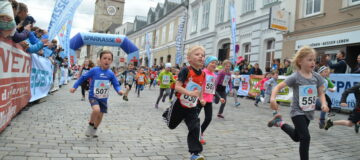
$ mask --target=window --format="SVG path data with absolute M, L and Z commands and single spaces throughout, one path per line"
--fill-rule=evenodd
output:
M 155 57 L 154 61 L 154 65 L 157 65 L 157 59 Z
M 166 30 L 167 26 L 165 25 L 162 29 L 162 33 L 161 44 L 164 44 L 166 41 Z
M 253 0 L 243 0 L 243 12 L 241 13 L 246 13 L 254 10 L 255 6 L 255 1 Z
M 210 1 L 206 1 L 203 6 L 203 10 L 202 23 L 202 29 L 207 28 L 209 23 L 209 19 L 210 5 Z
M 266 62 L 265 67 L 268 68 L 268 67 L 271 68 L 271 65 L 274 58 L 275 50 L 275 40 L 273 39 L 269 40 L 267 40 L 266 43 Z
M 174 34 L 174 22 L 171 22 L 169 26 L 168 39 L 169 42 L 173 40 Z
M 159 35 L 160 37 L 160 30 L 156 30 L 156 34 L 155 41 L 156 47 L 158 47 L 160 43 L 159 37 L 160 39 Z
M 141 39 L 141 48 L 144 49 L 145 47 L 145 36 L 142 36 Z
M 360 4 L 360 0 L 349 0 L 349 5 L 355 5 Z
M 278 1 L 279 0 L 263 0 L 263 2 L 264 6 Z
M 311 16 L 316 14 L 320 12 L 321 4 L 321 0 L 305 0 L 305 16 Z
M 170 63 L 171 61 L 171 55 L 168 55 L 167 58 L 167 63 Z
M 244 54 L 245 56 L 244 55 L 245 61 L 246 59 L 249 63 L 250 61 L 251 47 L 251 43 L 247 43 L 243 45 L 244 50 Z
M 163 62 L 163 57 L 160 57 L 160 64 L 164 63 Z
M 198 8 L 193 8 L 192 18 L 191 33 L 193 33 L 197 31 L 197 27 L 198 19 L 199 8 L 197 7 Z
M 217 9 L 217 23 L 222 23 L 224 20 L 224 16 L 225 4 L 225 0 L 218 0 Z

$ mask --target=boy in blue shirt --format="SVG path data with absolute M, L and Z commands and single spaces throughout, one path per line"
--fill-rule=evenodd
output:
M 89 99 L 92 109 L 91 117 L 90 119 L 88 128 L 86 132 L 86 137 L 97 137 L 96 132 L 101 122 L 104 113 L 107 113 L 107 101 L 110 88 L 110 82 L 118 94 L 122 95 L 123 93 L 117 80 L 113 72 L 109 69 L 111 64 L 113 60 L 113 54 L 109 51 L 105 50 L 100 53 L 100 66 L 94 67 L 90 71 L 83 75 L 79 79 L 69 91 L 73 94 L 80 84 L 91 77 L 89 93 Z

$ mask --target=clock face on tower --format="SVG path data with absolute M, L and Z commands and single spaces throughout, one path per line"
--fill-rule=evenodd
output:
M 107 13 L 112 16 L 116 14 L 116 10 L 117 11 L 115 6 L 108 6 L 107 9 Z

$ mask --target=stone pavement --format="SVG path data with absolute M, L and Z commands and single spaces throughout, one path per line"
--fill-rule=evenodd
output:
M 130 93 L 129 102 L 125 102 L 112 90 L 109 101 L 109 108 L 98 131 L 99 138 L 87 138 L 84 134 L 91 109 L 88 102 L 80 101 L 81 97 L 80 87 L 74 95 L 68 92 L 70 84 L 60 90 L 45 98 L 45 102 L 31 106 L 15 118 L 10 125 L 0 136 L 0 159 L 7 160 L 35 160 L 39 159 L 64 160 L 70 159 L 79 160 L 105 160 L 109 159 L 120 160 L 180 160 L 189 158 L 186 141 L 187 129 L 183 122 L 176 130 L 169 130 L 162 120 L 161 115 L 165 108 L 169 106 L 168 102 L 160 104 L 159 110 L 154 108 L 155 100 L 159 92 L 158 88 L 150 90 L 146 88 L 140 98 L 136 98 L 133 89 Z M 257 108 L 253 104 L 254 100 L 241 99 L 241 106 L 237 108 L 232 106 L 234 100 L 229 96 L 229 103 L 225 109 L 225 119 L 216 119 L 216 114 L 220 105 L 214 105 L 214 118 L 206 133 L 207 143 L 204 147 L 203 155 L 209 160 L 256 160 L 260 159 L 273 160 L 284 160 L 299 159 L 298 148 L 299 144 L 294 142 L 279 128 L 268 128 L 266 125 L 272 114 L 268 106 L 261 105 Z M 360 160 L 359 148 L 360 144 L 360 134 L 355 134 L 354 129 L 349 127 L 336 126 L 328 131 L 318 129 L 317 120 L 313 120 L 310 125 L 311 138 L 310 159 L 323 160 L 337 159 L 346 160 Z M 288 107 L 281 107 L 280 113 L 284 116 L 285 121 L 291 123 Z M 347 115 L 337 114 L 334 119 L 347 119 Z M 203 119 L 203 112 L 200 118 Z

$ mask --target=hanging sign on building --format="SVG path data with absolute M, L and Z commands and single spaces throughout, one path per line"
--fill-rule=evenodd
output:
M 289 15 L 290 13 L 284 10 L 280 9 L 280 7 L 276 6 L 270 8 L 270 13 L 269 28 L 281 31 L 288 31 L 289 19 Z

